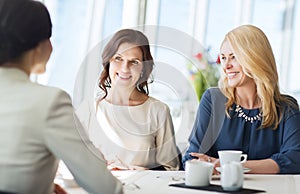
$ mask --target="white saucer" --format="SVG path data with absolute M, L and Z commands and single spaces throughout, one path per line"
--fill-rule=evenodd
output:
M 246 168 L 244 166 L 243 171 L 245 173 L 250 172 L 252 170 L 248 168 Z M 222 170 L 221 167 L 216 167 L 216 170 L 221 173 Z

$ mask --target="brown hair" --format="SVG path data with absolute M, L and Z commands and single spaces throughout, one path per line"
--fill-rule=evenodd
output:
M 149 42 L 146 36 L 141 32 L 136 30 L 130 29 L 124 29 L 115 33 L 111 39 L 106 45 L 102 54 L 102 60 L 103 70 L 101 73 L 99 80 L 99 87 L 103 90 L 105 94 L 101 98 L 101 100 L 107 97 L 107 87 L 111 87 L 111 80 L 109 76 L 109 71 L 110 61 L 117 51 L 120 45 L 124 43 L 128 43 L 136 45 L 141 49 L 143 58 L 142 60 L 143 64 L 142 76 L 140 78 L 137 82 L 138 91 L 147 95 L 149 94 L 148 85 L 147 81 L 153 69 L 153 58 L 151 54 L 150 49 Z

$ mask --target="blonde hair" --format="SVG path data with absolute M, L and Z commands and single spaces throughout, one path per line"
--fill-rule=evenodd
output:
M 256 85 L 257 93 L 259 99 L 261 103 L 262 122 L 261 127 L 264 128 L 271 127 L 275 130 L 277 128 L 282 116 L 282 112 L 280 109 L 280 103 L 283 101 L 288 101 L 280 92 L 278 84 L 278 75 L 274 55 L 270 44 L 266 36 L 263 31 L 256 27 L 251 25 L 242 25 L 227 33 L 221 45 L 226 41 L 231 45 L 235 57 L 242 67 L 246 75 L 253 79 Z M 221 90 L 228 99 L 226 106 L 226 113 L 229 117 L 229 111 L 236 99 L 235 94 L 235 89 L 228 87 L 227 77 L 223 75 L 219 83 Z

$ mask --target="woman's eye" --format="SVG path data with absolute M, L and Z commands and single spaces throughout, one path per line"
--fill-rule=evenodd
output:
M 114 60 L 118 62 L 122 61 L 122 58 L 120 56 L 116 56 L 115 55 Z
M 133 63 L 131 64 L 137 65 L 141 62 L 138 62 L 140 61 L 134 60 L 130 62 Z

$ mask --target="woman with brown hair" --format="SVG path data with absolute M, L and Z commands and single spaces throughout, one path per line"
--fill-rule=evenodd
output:
M 147 37 L 142 32 L 131 29 L 124 29 L 115 33 L 112 38 L 105 47 L 102 56 L 102 62 L 103 68 L 99 81 L 99 87 L 101 91 L 99 98 L 95 103 L 96 115 L 100 127 L 96 128 L 88 126 L 88 131 L 90 138 L 95 145 L 101 150 L 108 162 L 109 168 L 114 169 L 151 169 L 174 170 L 178 169 L 179 163 L 173 125 L 170 113 L 169 106 L 154 98 L 149 96 L 148 81 L 154 65 Z

